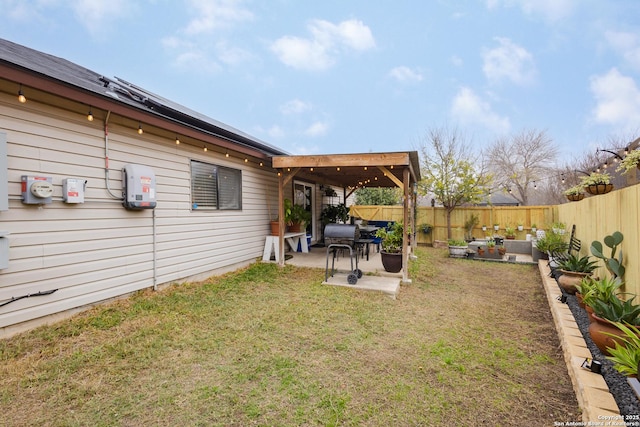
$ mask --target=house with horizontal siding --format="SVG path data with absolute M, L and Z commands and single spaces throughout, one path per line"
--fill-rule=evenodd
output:
M 69 315 L 81 309 L 146 288 L 205 278 L 261 259 L 271 216 L 277 215 L 278 173 L 272 168 L 271 157 L 287 153 L 238 130 L 147 91 L 120 78 L 107 77 L 57 57 L 0 39 L 0 305 L 0 338 Z M 317 199 L 323 197 L 315 184 L 293 181 L 285 188 L 287 198 L 293 198 L 295 186 Z M 122 170 L 129 171 L 125 183 Z
M 0 338 L 72 315 L 93 305 L 131 294 L 138 290 L 194 280 L 236 269 L 265 257 L 271 221 L 282 215 L 285 198 L 311 212 L 312 220 L 303 233 L 314 243 L 322 238 L 322 210 L 329 206 L 349 202 L 357 188 L 369 185 L 403 187 L 404 219 L 410 225 L 409 206 L 415 205 L 411 195 L 420 176 L 417 152 L 371 153 L 332 155 L 292 156 L 278 148 L 117 77 L 107 77 L 66 60 L 0 38 Z M 278 262 L 284 263 L 284 235 L 279 236 Z M 402 277 L 407 278 L 406 262 Z

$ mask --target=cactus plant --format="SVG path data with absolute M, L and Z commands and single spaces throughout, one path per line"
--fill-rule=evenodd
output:
M 623 240 L 623 233 L 617 231 L 610 235 L 605 236 L 604 241 L 605 245 L 611 249 L 611 254 L 608 258 L 604 253 L 602 242 L 597 241 L 593 241 L 590 248 L 592 255 L 603 260 L 606 268 L 612 274 L 613 278 L 619 277 L 622 281 L 625 273 L 625 267 L 622 265 L 624 260 L 622 248 L 620 250 L 617 257 L 616 256 L 617 249 Z

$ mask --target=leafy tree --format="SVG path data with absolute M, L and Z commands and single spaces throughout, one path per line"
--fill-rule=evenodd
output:
M 399 203 L 401 199 L 401 189 L 397 188 L 384 188 L 380 187 L 376 188 L 365 188 L 367 187 L 356 190 L 355 195 L 355 203 L 358 205 L 395 205 Z
M 452 130 L 445 128 L 430 129 L 420 150 L 422 157 L 422 168 L 421 173 L 423 177 L 418 187 L 422 194 L 432 194 L 436 200 L 443 205 L 446 210 L 447 232 L 448 239 L 452 238 L 451 221 L 451 213 L 456 207 L 469 203 L 478 203 L 487 193 L 492 177 L 484 172 L 482 167 L 477 171 L 471 160 L 471 153 L 466 139 L 456 129 Z
M 532 130 L 523 130 L 518 133 L 510 136 L 497 139 L 489 149 L 487 154 L 488 168 L 494 176 L 496 186 L 510 190 L 510 194 L 523 205 L 529 204 L 534 183 L 539 182 L 549 176 L 554 170 L 554 162 L 558 155 L 558 149 L 544 131 Z

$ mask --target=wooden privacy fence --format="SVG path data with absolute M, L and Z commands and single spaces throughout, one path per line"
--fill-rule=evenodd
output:
M 451 214 L 452 238 L 457 239 L 463 239 L 465 235 L 464 223 L 473 215 L 477 215 L 479 223 L 473 228 L 472 237 L 481 238 L 495 233 L 504 235 L 505 227 L 511 226 L 516 229 L 516 238 L 525 240 L 526 234 L 531 233 L 532 224 L 542 229 L 549 228 L 553 222 L 557 221 L 557 212 L 555 206 L 525 206 L 521 207 L 464 207 L 456 208 Z M 441 207 L 418 207 L 416 220 L 418 244 L 431 244 L 436 240 L 447 240 L 446 210 Z M 398 221 L 402 220 L 402 206 L 351 206 L 351 216 L 368 220 L 389 220 Z M 426 234 L 422 232 L 422 225 L 431 225 L 432 229 L 430 233 Z M 499 232 L 493 229 L 494 224 L 499 225 Z M 517 230 L 519 224 L 523 225 L 523 231 Z M 483 225 L 487 227 L 486 231 L 482 229 Z
M 590 255 L 589 247 L 594 240 L 603 241 L 605 236 L 619 230 L 624 236 L 621 248 L 624 254 L 624 264 L 626 268 L 624 292 L 640 295 L 640 183 L 601 195 L 586 197 L 581 201 L 551 206 L 493 207 L 466 207 L 456 208 L 451 215 L 452 237 L 456 239 L 464 238 L 464 223 L 473 213 L 479 217 L 479 223 L 473 230 L 473 237 L 480 238 L 493 233 L 493 224 L 499 224 L 498 234 L 504 235 L 505 226 L 516 227 L 521 221 L 525 230 L 516 232 L 516 239 L 525 239 L 527 233 L 531 233 L 531 227 L 534 223 L 537 228 L 547 230 L 555 222 L 565 223 L 567 229 L 576 224 L 576 237 L 582 241 L 581 256 Z M 416 223 L 418 227 L 417 235 L 419 244 L 431 244 L 436 240 L 447 240 L 446 211 L 439 207 L 418 207 Z M 402 206 L 351 206 L 351 215 L 368 220 L 402 220 Z M 602 262 L 598 261 L 600 266 L 595 274 L 602 277 L 608 274 Z M 420 226 L 424 224 L 429 224 L 433 227 L 430 234 L 421 233 Z M 605 246 L 605 255 L 610 256 L 610 249 Z M 482 230 L 483 225 L 487 226 L 487 231 Z

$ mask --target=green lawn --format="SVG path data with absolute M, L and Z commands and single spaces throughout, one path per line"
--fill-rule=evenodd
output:
M 266 425 L 388 426 L 441 425 L 451 426 L 552 425 L 554 421 L 580 420 L 579 412 L 537 271 L 535 267 L 449 259 L 443 250 L 419 249 L 418 260 L 411 264 L 413 284 L 402 286 L 397 301 L 380 294 L 322 285 L 324 270 L 258 263 L 246 269 L 198 283 L 177 285 L 161 292 L 141 292 L 134 297 L 97 308 L 69 320 L 0 341 L 0 408 L 3 425 L 101 426 Z

